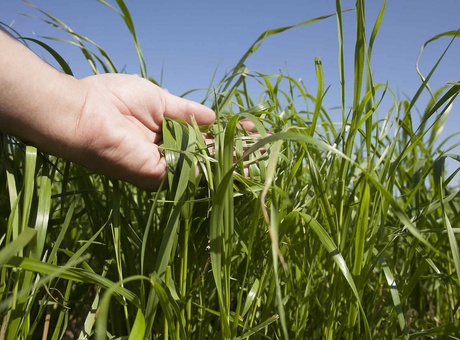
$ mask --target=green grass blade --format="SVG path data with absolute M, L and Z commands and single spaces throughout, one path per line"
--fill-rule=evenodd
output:
M 131 14 L 126 4 L 123 0 L 116 0 L 116 2 L 120 10 L 120 11 L 117 10 L 111 5 L 104 0 L 98 0 L 99 2 L 116 11 L 122 18 L 132 37 L 137 55 L 140 68 L 140 73 L 144 78 L 148 78 L 147 68 L 141 47 L 138 38 L 135 28 L 134 22 L 132 18 Z
M 268 227 L 272 248 L 272 252 L 273 270 L 276 289 L 277 303 L 279 318 L 281 323 L 283 335 L 285 339 L 289 338 L 285 314 L 282 294 L 278 272 L 278 261 L 279 259 L 285 268 L 286 266 L 284 259 L 279 248 L 278 218 L 275 216 L 276 212 L 276 206 L 274 198 L 272 201 L 271 218 L 269 217 L 266 206 L 265 200 L 272 183 L 275 177 L 282 144 L 283 144 L 281 139 L 273 144 L 273 146 L 269 149 L 270 153 L 267 169 L 266 178 L 263 191 L 260 196 L 261 204 L 262 209 L 265 221 Z
M 34 245 L 31 249 L 31 257 L 37 260 L 41 258 L 46 242 L 47 230 L 49 221 L 51 206 L 51 182 L 49 178 L 45 176 L 42 176 L 37 179 L 38 195 L 37 218 L 36 216 L 35 228 L 37 231 L 37 237 L 36 241 Z
M 0 250 L 0 267 L 2 267 L 6 264 L 15 256 L 25 248 L 32 240 L 36 235 L 36 230 L 29 228 L 25 228 L 19 236 Z
M 268 36 L 279 34 L 288 30 L 307 25 L 329 18 L 336 14 L 329 14 L 331 15 L 326 15 L 314 18 L 310 20 L 304 21 L 294 25 L 286 26 L 268 30 L 262 33 L 249 48 L 243 55 L 234 68 L 232 74 L 229 78 L 231 81 L 235 75 L 238 74 L 239 70 L 243 67 L 245 62 L 249 56 L 256 52 L 263 43 Z M 223 92 L 226 91 L 230 82 L 228 82 L 226 86 L 222 90 Z
M 310 127 L 310 131 L 309 136 L 313 136 L 316 131 L 317 123 L 319 115 L 321 110 L 324 93 L 324 81 L 323 76 L 322 63 L 319 57 L 315 57 L 315 65 L 317 81 L 317 93 L 315 103 L 315 108 L 313 114 L 312 122 Z
M 260 281 L 257 279 L 256 279 L 248 293 L 243 309 L 241 316 L 244 317 L 256 300 L 258 289 L 259 291 L 259 285 Z
M 56 256 L 61 244 L 65 238 L 66 233 L 69 227 L 72 220 L 76 204 L 76 201 L 73 201 L 70 206 L 68 211 L 67 211 L 63 225 L 62 225 L 58 236 L 56 240 L 49 256 L 48 261 L 50 263 L 57 263 L 57 256 Z
M 356 232 L 355 239 L 355 255 L 353 269 L 353 273 L 355 276 L 359 276 L 364 265 L 363 261 L 365 249 L 366 239 L 368 228 L 369 215 L 370 195 L 370 189 L 368 183 L 364 181 L 362 185 L 363 189 L 359 200 L 360 204 L 359 214 L 355 228 Z
M 460 252 L 457 239 L 452 227 L 449 216 L 447 214 L 447 209 L 444 202 L 444 194 L 442 191 L 440 195 L 440 200 L 442 211 L 443 216 L 442 216 L 446 229 L 451 250 L 452 255 L 452 259 L 457 277 L 459 283 L 460 281 Z M 442 188 L 442 176 L 436 176 L 435 181 L 436 179 L 439 184 Z
M 22 37 L 19 39 L 33 42 L 43 48 L 52 55 L 53 58 L 57 61 L 63 72 L 69 75 L 73 75 L 73 73 L 69 65 L 68 64 L 57 51 L 52 48 L 47 44 L 46 44 L 42 41 L 37 39 L 25 37 Z
M 337 20 L 338 40 L 338 60 L 339 76 L 341 99 L 341 110 L 342 122 L 346 121 L 345 120 L 346 96 L 345 95 L 346 91 L 345 68 L 344 48 L 343 27 L 343 17 L 341 0 L 336 0 L 336 16 Z
M 396 280 L 386 260 L 382 254 L 378 258 L 384 272 L 388 286 L 389 286 L 391 295 L 395 309 L 395 311 L 397 314 L 399 326 L 401 330 L 402 334 L 407 334 L 406 322 L 403 311 L 402 304 L 400 299 L 400 295 L 396 284 Z M 377 257 L 378 253 L 377 250 L 374 248 L 373 252 Z
M 130 333 L 129 336 L 128 340 L 132 340 L 143 339 L 145 334 L 145 318 L 141 310 L 139 309 L 138 308 L 135 321 Z
M 29 223 L 29 219 L 31 211 L 33 195 L 35 183 L 35 171 L 37 156 L 37 152 L 36 148 L 31 146 L 27 146 L 26 148 L 25 171 L 24 175 L 23 196 L 23 203 L 22 222 L 21 231 L 26 229 Z
M 262 330 L 269 325 L 279 319 L 279 317 L 278 315 L 274 315 L 250 330 L 242 335 L 241 337 L 237 337 L 236 339 L 245 339 L 249 338 L 254 335 L 262 335 L 257 333 Z
M 151 282 L 156 293 L 159 299 L 164 314 L 168 323 L 168 327 L 172 330 L 171 331 L 172 338 L 179 340 L 180 339 L 186 339 L 188 338 L 184 328 L 184 321 L 181 317 L 180 309 L 176 301 L 173 297 L 169 289 L 161 279 L 161 278 L 154 274 L 152 276 Z M 176 331 L 176 325 L 180 328 Z M 175 323 L 177 319 L 178 323 Z
M 362 305 L 360 295 L 357 288 L 353 278 L 352 274 L 349 270 L 347 265 L 343 257 L 340 253 L 337 247 L 333 241 L 321 225 L 314 219 L 309 215 L 301 212 L 297 212 L 303 219 L 307 225 L 311 227 L 323 245 L 333 258 L 349 285 L 356 299 L 361 312 L 362 319 L 363 319 L 366 337 L 370 340 L 372 338 L 369 326 L 365 312 Z
M 105 293 L 103 297 L 99 306 L 99 311 L 96 323 L 96 339 L 101 340 L 106 339 L 108 335 L 107 330 L 108 317 L 109 313 L 111 298 L 113 294 L 123 290 L 122 285 L 134 281 L 145 280 L 149 280 L 146 276 L 136 275 L 131 277 L 127 278 L 122 281 L 114 283 L 112 282 Z
M 168 181 L 170 186 L 170 190 L 174 204 L 166 226 L 164 230 L 164 234 L 156 264 L 155 271 L 160 275 L 164 275 L 167 266 L 171 258 L 171 253 L 173 246 L 177 241 L 177 236 L 179 225 L 179 219 L 181 215 L 181 209 L 189 197 L 187 196 L 190 189 L 190 185 L 191 173 L 195 174 L 196 169 L 193 168 L 193 162 L 190 154 L 185 153 L 181 153 L 181 150 L 186 150 L 189 142 L 189 136 L 186 129 L 179 123 L 167 120 L 166 119 L 163 128 L 164 134 L 163 138 L 168 168 Z M 170 123 L 171 127 L 166 126 Z
M 99 275 L 98 274 L 77 268 L 66 267 L 62 267 L 27 258 L 13 256 L 15 257 L 10 258 L 8 262 L 5 266 L 12 267 L 21 268 L 27 271 L 39 273 L 47 276 L 58 277 L 66 280 L 70 280 L 78 282 L 83 282 L 96 284 L 104 288 L 110 288 L 115 284 L 110 280 Z M 136 295 L 129 291 L 123 288 L 117 288 L 113 291 L 118 295 L 135 304 L 138 304 L 138 299 Z
M 416 62 L 416 67 L 417 73 L 422 81 L 423 82 L 422 86 L 427 87 L 431 94 L 431 90 L 428 85 L 428 81 L 440 63 L 449 48 L 453 42 L 456 38 L 460 37 L 460 29 L 456 29 L 458 30 L 449 31 L 438 34 L 434 36 L 425 42 L 421 48 Z M 450 37 L 452 38 L 450 42 L 442 54 L 429 73 L 427 77 L 424 77 L 419 67 L 419 63 L 424 51 L 428 45 L 444 37 Z
M 361 94 L 363 87 L 363 83 L 365 72 L 366 63 L 366 58 L 365 58 L 367 46 L 366 40 L 365 25 L 365 0 L 356 0 L 356 40 L 354 58 L 354 78 L 353 101 L 353 107 L 355 111 L 361 101 Z M 354 111 L 352 115 L 357 115 L 359 116 L 360 112 Z

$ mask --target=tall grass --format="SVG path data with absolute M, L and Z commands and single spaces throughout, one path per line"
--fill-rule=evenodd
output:
M 459 334 L 460 263 L 458 241 L 460 206 L 458 187 L 453 181 L 459 169 L 450 174 L 445 171 L 445 160 L 460 161 L 460 155 L 451 154 L 446 143 L 456 137 L 439 135 L 460 86 L 456 81 L 432 93 L 420 122 L 413 113 L 436 68 L 421 78 L 420 88 L 411 99 L 398 100 L 386 84 L 373 83 L 371 62 L 372 50 L 385 12 L 385 0 L 374 25 L 366 25 L 365 1 L 358 0 L 354 9 L 357 30 L 353 70 L 344 68 L 342 3 L 336 0 L 338 35 L 342 120 L 336 123 L 322 103 L 326 91 L 320 59 L 316 59 L 317 93 L 309 93 L 304 84 L 288 74 L 265 75 L 245 68 L 245 61 L 269 36 L 322 20 L 333 20 L 330 15 L 263 33 L 224 78 L 210 89 L 205 99 L 215 110 L 219 119 L 207 132 L 215 138 L 211 155 L 197 124 L 165 120 L 162 149 L 168 162 L 168 181 L 160 191 L 150 194 L 126 184 L 93 174 L 71 163 L 49 156 L 4 134 L 1 139 L 0 206 L 0 288 L 1 338 L 127 338 L 131 339 L 154 338 L 193 339 L 215 338 L 300 339 L 446 337 Z M 69 40 L 79 47 L 96 73 L 118 70 L 104 50 L 45 12 L 42 19 L 69 33 Z M 148 76 L 132 18 L 122 0 L 117 0 L 117 8 L 101 1 L 119 12 L 133 36 L 143 76 Z M 38 43 L 56 57 L 63 70 L 71 74 L 71 68 L 43 41 L 28 39 L 28 43 Z M 249 134 L 238 127 L 241 119 L 253 121 L 256 134 Z M 458 31 L 439 34 L 426 43 L 442 38 L 456 39 Z M 260 97 L 247 92 L 255 83 L 260 89 Z M 390 98 L 393 105 L 383 111 L 380 103 Z M 352 72 L 354 81 L 347 85 L 344 78 Z M 349 105 L 345 93 L 351 89 L 353 96 Z

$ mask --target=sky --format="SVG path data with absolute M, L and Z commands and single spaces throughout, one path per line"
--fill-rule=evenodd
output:
M 131 12 L 147 65 L 148 73 L 172 93 L 179 95 L 193 89 L 208 88 L 214 75 L 217 80 L 230 70 L 259 35 L 266 30 L 298 23 L 335 12 L 335 0 L 290 0 L 174 1 L 126 1 Z M 385 15 L 374 47 L 372 64 L 374 83 L 387 83 L 400 99 L 413 96 L 421 83 L 416 71 L 416 61 L 422 45 L 436 34 L 460 28 L 460 0 L 388 0 Z M 278 35 L 268 37 L 259 50 L 247 60 L 246 66 L 252 71 L 274 74 L 282 72 L 302 80 L 313 94 L 316 89 L 314 58 L 321 57 L 326 85 L 330 87 L 323 104 L 329 109 L 340 105 L 338 60 L 337 25 L 335 16 L 322 21 L 290 30 Z M 65 1 L 61 0 L 30 0 L 34 5 L 60 19 L 75 31 L 90 38 L 104 48 L 124 73 L 140 73 L 131 36 L 118 15 L 96 0 Z M 44 16 L 22 0 L 0 0 L 0 21 L 13 27 L 23 35 L 31 37 L 49 36 L 69 38 L 32 16 Z M 452 43 L 430 84 L 435 90 L 450 81 L 460 81 L 460 37 Z M 91 75 L 91 70 L 81 54 L 74 47 L 61 42 L 47 41 L 68 61 L 76 77 Z M 344 16 L 345 60 L 348 89 L 352 88 L 355 12 L 346 12 Z M 450 42 L 447 37 L 427 46 L 421 58 L 420 68 L 426 75 Z M 460 105 L 456 104 L 452 108 L 444 136 L 460 131 Z M 368 0 L 366 5 L 369 32 L 383 3 L 379 0 Z M 196 91 L 188 97 L 200 101 L 204 98 L 205 91 Z M 418 109 L 422 111 L 429 98 L 426 92 L 419 103 Z M 342 0 L 342 9 L 353 8 L 355 1 Z M 49 55 L 39 49 L 33 49 L 43 58 L 50 60 Z M 451 143 L 460 141 L 459 135 Z

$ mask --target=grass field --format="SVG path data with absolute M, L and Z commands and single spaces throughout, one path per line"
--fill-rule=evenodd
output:
M 326 18 L 317 18 L 297 25 L 264 32 L 223 80 L 216 81 L 202 100 L 214 108 L 219 119 L 207 132 L 215 137 L 214 154 L 210 154 L 198 125 L 165 120 L 163 149 L 169 165 L 168 183 L 156 193 L 147 193 L 127 184 L 96 175 L 74 164 L 47 155 L 4 134 L 0 140 L 0 339 L 74 338 L 185 339 L 255 339 L 458 338 L 460 331 L 460 256 L 458 245 L 460 214 L 459 187 L 454 178 L 460 168 L 449 174 L 445 169 L 446 160 L 456 165 L 460 159 L 447 145 L 458 145 L 458 135 L 444 136 L 440 132 L 460 87 L 456 79 L 445 79 L 447 86 L 433 92 L 428 104 L 418 101 L 436 68 L 425 76 L 413 98 L 399 100 L 385 84 L 374 83 L 371 71 L 372 50 L 385 9 L 385 1 L 376 22 L 365 25 L 365 1 L 358 0 L 354 9 L 357 29 L 354 70 L 344 69 L 341 4 L 337 1 L 339 64 L 342 81 L 346 73 L 355 75 L 353 83 L 342 82 L 341 121 L 334 121 L 322 103 L 325 92 L 321 60 L 315 59 L 317 93 L 309 93 L 303 83 L 287 74 L 266 75 L 246 68 L 244 62 L 269 36 Z M 96 73 L 117 70 L 106 53 L 47 13 L 40 13 L 44 19 L 69 32 L 69 37 L 84 53 Z M 133 36 L 142 71 L 144 62 L 129 12 L 122 0 L 117 0 L 118 9 Z M 39 43 L 52 54 L 65 72 L 71 73 L 70 67 L 43 41 L 25 40 L 30 44 Z M 254 122 L 256 135 L 238 129 L 238 121 L 244 118 Z M 432 39 L 456 39 L 458 31 L 441 33 Z M 247 90 L 256 83 L 261 92 L 255 96 Z M 384 99 L 393 102 L 389 109 L 379 108 Z M 351 103 L 346 102 L 346 90 L 353 94 Z M 421 119 L 413 112 L 421 110 Z

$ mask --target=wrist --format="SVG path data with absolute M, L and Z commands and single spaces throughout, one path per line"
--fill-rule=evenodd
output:
M 72 136 L 73 131 L 69 131 L 69 127 L 75 126 L 78 116 L 85 99 L 85 91 L 76 79 L 58 71 L 43 61 L 26 47 L 4 32 L 0 31 L 0 77 L 0 131 L 20 138 L 40 148 L 44 151 L 61 156 L 67 148 Z
M 2 131 L 15 136 L 26 142 L 36 146 L 44 151 L 61 157 L 71 146 L 74 131 L 70 128 L 76 125 L 80 111 L 85 99 L 84 91 L 79 85 L 78 80 L 52 69 L 54 75 L 48 74 L 45 78 L 36 77 L 24 88 L 13 95 L 16 101 L 7 106 L 2 106 L 2 110 L 6 109 L 7 113 L 2 113 Z

